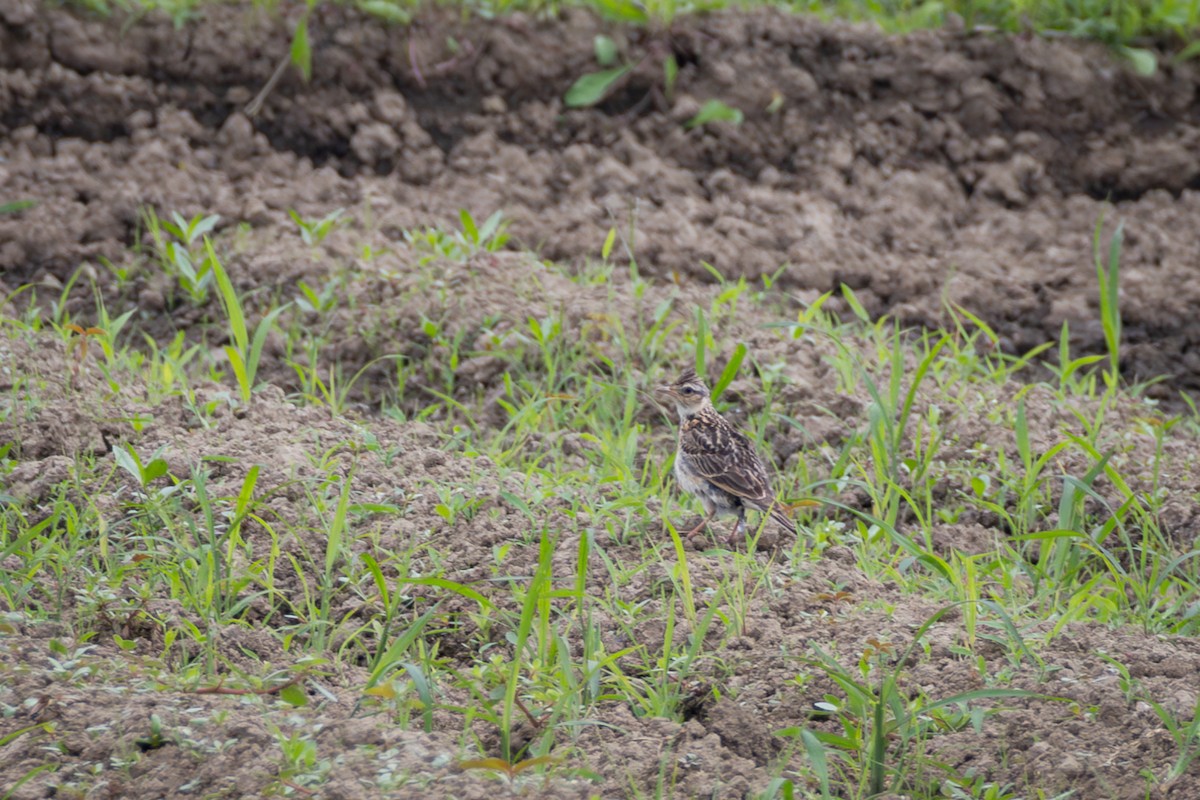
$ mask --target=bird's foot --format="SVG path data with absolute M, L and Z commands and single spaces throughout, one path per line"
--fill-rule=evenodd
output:
M 702 518 L 699 523 L 689 530 L 681 535 L 686 540 L 690 540 L 701 533 L 706 527 L 709 522 L 712 518 L 711 514 Z

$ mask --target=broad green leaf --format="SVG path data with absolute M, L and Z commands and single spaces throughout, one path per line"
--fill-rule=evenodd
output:
M 609 67 L 616 63 L 617 57 L 617 46 L 614 40 L 610 36 L 599 34 L 594 37 L 594 48 L 597 62 L 603 67 Z
M 586 74 L 580 77 L 568 90 L 564 98 L 565 105 L 575 108 L 592 106 L 603 100 L 615 83 L 621 79 L 631 70 L 631 66 L 621 66 L 599 72 Z
M 620 21 L 643 24 L 650 20 L 645 8 L 632 0 L 598 0 L 598 6 L 602 14 Z
M 396 3 L 389 0 L 360 0 L 358 5 L 364 11 L 392 23 L 407 24 L 412 20 L 411 13 L 405 8 Z
M 388 700 L 393 700 L 398 696 L 393 683 L 386 683 L 378 686 L 372 687 L 364 690 L 364 694 L 371 696 L 379 697 Z
M 1157 60 L 1155 54 L 1151 51 L 1143 48 L 1124 46 L 1118 46 L 1117 50 L 1126 60 L 1137 74 L 1146 77 L 1153 76 L 1157 69 Z
M 308 705 L 308 698 L 306 693 L 300 685 L 294 684 L 281 689 L 279 693 L 280 699 L 295 707 L 302 707 Z
M 168 470 L 168 466 L 165 460 L 157 457 L 145 466 L 144 475 L 144 479 L 147 484 L 166 474 Z
M 744 118 L 743 112 L 715 99 L 710 99 L 703 105 L 698 113 L 684 125 L 689 129 L 717 121 L 729 122 L 734 125 L 740 125 Z
M 143 484 L 143 469 L 136 451 L 128 445 L 122 448 L 113 448 L 113 454 L 118 466 L 125 470 L 129 474 L 141 485 Z

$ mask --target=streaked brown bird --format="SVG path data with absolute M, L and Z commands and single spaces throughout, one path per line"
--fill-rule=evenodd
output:
M 767 514 L 789 532 L 798 533 L 795 523 L 787 516 L 772 489 L 765 465 L 748 438 L 718 413 L 711 403 L 709 387 L 690 369 L 673 383 L 658 387 L 657 394 L 674 403 L 680 419 L 679 441 L 674 467 L 677 482 L 684 491 L 699 497 L 706 513 L 705 518 L 684 536 L 693 537 L 716 516 L 737 516 L 737 521 L 728 541 L 731 545 L 744 530 L 746 509 L 750 508 Z

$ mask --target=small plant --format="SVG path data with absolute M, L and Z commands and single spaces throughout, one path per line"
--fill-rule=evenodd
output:
M 949 779 L 943 783 L 942 792 L 946 794 L 953 800 L 1021 800 L 1021 796 L 1008 784 L 998 784 L 984 780 L 984 776 L 980 775 L 972 778 L 960 779 Z
M 167 744 L 167 741 L 163 735 L 163 726 L 161 718 L 158 714 L 151 714 L 150 721 L 150 731 L 147 736 L 134 740 L 137 747 L 144 752 L 150 750 L 161 748 Z
M 338 291 L 342 288 L 342 280 L 336 277 L 327 281 L 317 290 L 302 280 L 297 281 L 297 287 L 300 291 L 300 296 L 295 298 L 296 305 L 302 310 L 309 313 L 326 314 L 332 312 L 337 308 L 339 301 Z
M 124 265 L 119 265 L 107 257 L 101 256 L 97 259 L 109 272 L 116 279 L 118 290 L 124 290 L 130 283 L 134 275 L 136 268 L 136 262 L 128 263 Z
M 1102 214 L 1096 224 L 1093 237 L 1093 252 L 1099 287 L 1100 317 L 1109 360 L 1109 367 L 1104 377 L 1109 393 L 1115 392 L 1120 375 L 1120 346 L 1122 327 L 1119 305 L 1119 289 L 1120 257 L 1124 236 L 1123 223 L 1119 224 L 1109 243 L 1107 261 L 1103 260 L 1101 244 L 1104 218 Z
M 594 51 L 597 62 L 603 69 L 597 72 L 584 74 L 573 83 L 564 97 L 565 105 L 573 108 L 590 107 L 598 104 L 608 97 L 652 56 L 647 56 L 635 63 L 619 63 L 619 50 L 614 40 L 607 36 L 597 35 L 594 40 Z M 662 59 L 663 89 L 668 98 L 672 95 L 678 72 L 678 65 L 674 55 L 667 50 L 665 55 L 660 54 L 666 49 L 657 39 L 650 44 L 649 51 Z
M 289 307 L 290 303 L 276 308 L 262 318 L 255 330 L 253 340 L 249 336 L 241 300 L 219 259 L 210 241 L 205 237 L 205 248 L 212 273 L 220 291 L 220 298 L 226 314 L 232 345 L 226 345 L 224 349 L 238 384 L 243 402 L 249 403 L 255 386 L 258 367 L 267 336 L 278 317 Z
M 484 221 L 482 225 L 477 225 L 469 212 L 464 209 L 459 211 L 462 230 L 448 233 L 438 229 L 429 228 L 404 232 L 404 239 L 415 249 L 428 251 L 428 255 L 421 257 L 418 263 L 424 265 L 439 257 L 464 262 L 475 252 L 495 252 L 501 250 L 509 240 L 502 212 L 496 211 Z
M 0 204 L 0 215 L 15 214 L 28 209 L 32 208 L 36 206 L 36 202 L 31 200 L 22 200 L 18 201 L 12 201 Z
M 1200 755 L 1200 699 L 1196 703 L 1190 712 L 1190 718 L 1180 718 L 1153 699 L 1146 698 L 1146 702 L 1150 705 L 1178 748 L 1178 754 L 1162 776 L 1156 776 L 1161 783 L 1169 785 L 1187 774 L 1192 764 Z
M 1067 396 L 1080 397 L 1089 397 L 1095 394 L 1096 380 L 1094 371 L 1085 368 L 1104 360 L 1106 356 L 1095 354 L 1072 358 L 1070 351 L 1070 333 L 1069 324 L 1065 319 L 1060 332 L 1058 351 L 1058 364 L 1045 362 L 1045 366 L 1057 377 L 1059 393 Z
M 313 732 L 306 729 L 301 729 L 285 734 L 282 730 L 275 729 L 276 741 L 281 751 L 283 761 L 278 780 L 281 784 L 290 788 L 299 788 L 307 793 L 311 790 L 304 789 L 305 785 L 321 782 L 332 767 L 332 763 L 326 759 L 318 760 L 317 742 L 312 737 Z
M 511 784 L 520 774 L 534 767 L 557 763 L 561 759 L 548 755 L 544 755 L 521 760 L 514 763 L 498 758 L 475 759 L 463 761 L 458 764 L 459 768 L 465 770 L 483 770 L 495 772 L 505 776 Z
M 143 489 L 147 488 L 151 482 L 168 473 L 168 466 L 165 460 L 160 457 L 161 448 L 144 464 L 134 448 L 128 444 L 123 447 L 113 447 L 113 454 L 117 465 L 133 477 Z
M 220 220 L 220 215 L 196 215 L 188 221 L 177 212 L 172 212 L 170 220 L 160 219 L 152 207 L 142 212 L 145 225 L 162 268 L 174 277 L 193 305 L 199 306 L 207 302 L 210 289 L 215 281 L 213 266 L 214 252 L 203 244 L 208 234 L 212 232 Z
M 741 124 L 744 120 L 744 115 L 741 110 L 730 106 L 717 99 L 709 99 L 704 103 L 699 111 L 683 127 L 690 129 L 703 126 L 712 122 L 725 122 L 736 126 Z
M 153 337 L 142 334 L 149 352 L 137 363 L 152 397 L 161 397 L 182 393 L 187 397 L 188 366 L 201 350 L 201 346 L 197 344 L 186 346 L 186 332 L 180 330 L 165 347 L 160 347 Z
M 604 69 L 580 76 L 565 93 L 564 102 L 570 108 L 581 108 L 595 106 L 610 96 L 646 63 L 661 62 L 662 86 L 654 85 L 648 98 L 655 96 L 668 99 L 672 97 L 678 74 L 678 61 L 663 41 L 652 39 L 644 56 L 637 62 L 622 61 L 616 44 L 612 38 L 598 34 L 593 41 L 596 61 Z M 709 99 L 685 125 L 688 130 L 714 122 L 725 122 L 739 126 L 745 118 L 742 111 L 716 99 Z
M 54 655 L 48 657 L 48 661 L 51 667 L 50 673 L 55 679 L 70 683 L 82 680 L 93 674 L 93 667 L 88 662 L 87 655 L 95 649 L 95 645 L 82 645 L 72 649 L 57 639 L 50 639 L 49 648 Z
M 71 382 L 73 386 L 77 385 L 80 374 L 87 359 L 90 340 L 105 337 L 107 332 L 102 328 L 93 326 L 86 328 L 72 322 L 64 327 L 68 335 L 74 334 L 74 338 L 68 339 L 67 352 L 68 357 L 75 355 L 71 360 L 72 377 Z
M 833 734 L 796 727 L 778 731 L 776 735 L 794 737 L 809 733 L 827 750 L 838 754 L 847 767 L 849 780 L 863 779 L 870 795 L 880 794 L 887 790 L 901 790 L 911 747 L 927 738 L 937 729 L 952 729 L 965 724 L 981 724 L 983 712 L 975 715 L 966 712 L 969 703 L 980 700 L 1004 698 L 1030 698 L 1055 699 L 1024 690 L 998 688 L 973 690 L 934 700 L 919 696 L 911 699 L 900 684 L 901 671 L 928 630 L 955 606 L 948 606 L 937 612 L 924 622 L 903 654 L 897 658 L 892 643 L 873 638 L 867 639 L 856 673 L 845 669 L 831 656 L 815 646 L 816 658 L 807 661 L 842 689 L 842 695 L 829 695 L 818 706 L 825 713 L 834 716 L 842 725 L 842 733 Z M 954 707 L 961 709 L 958 721 L 949 721 L 943 712 Z M 812 739 L 804 738 L 807 747 Z
M 564 100 L 568 107 L 587 107 L 595 105 L 602 101 L 635 67 L 631 64 L 618 64 L 618 47 L 612 38 L 604 35 L 597 35 L 594 40 L 594 51 L 597 62 L 604 70 L 583 75 L 567 90 Z
M 345 208 L 338 208 L 320 219 L 311 221 L 303 219 L 295 210 L 289 210 L 289 215 L 299 227 L 303 241 L 310 247 L 322 243 L 345 212 Z

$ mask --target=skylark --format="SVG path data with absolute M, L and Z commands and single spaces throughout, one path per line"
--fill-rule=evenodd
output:
M 746 508 L 766 513 L 788 531 L 797 533 L 795 523 L 784 514 L 780 503 L 771 488 L 766 467 L 749 440 L 717 412 L 711 403 L 709 387 L 690 369 L 673 383 L 659 387 L 657 393 L 674 403 L 680 419 L 679 440 L 674 469 L 677 482 L 685 492 L 699 496 L 707 516 L 684 536 L 693 537 L 717 515 L 735 515 L 738 520 L 728 541 L 731 545 L 744 530 Z

